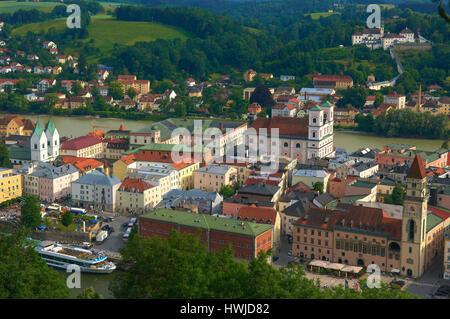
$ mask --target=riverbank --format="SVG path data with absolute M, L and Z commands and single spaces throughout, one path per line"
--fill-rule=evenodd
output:
M 341 131 L 335 131 L 334 140 L 334 146 L 337 148 L 343 148 L 351 153 L 362 147 L 382 149 L 385 145 L 392 144 L 400 144 L 415 145 L 418 150 L 431 151 L 441 147 L 444 140 L 416 138 L 383 137 L 375 134 L 366 134 L 366 132 L 350 131 L 345 130 Z
M 392 136 L 394 137 L 382 136 L 378 135 L 377 133 L 371 132 L 359 131 L 356 127 L 354 128 L 342 128 L 334 129 L 334 132 L 343 132 L 347 134 L 354 134 L 366 136 L 378 136 L 384 138 L 396 138 L 415 139 L 432 140 L 437 141 L 438 139 L 429 138 L 420 136 Z M 440 141 L 444 141 L 446 140 L 440 139 L 438 140 Z
M 136 131 L 144 128 L 155 122 L 147 120 L 136 120 L 109 118 L 99 118 L 86 115 L 84 116 L 65 116 L 34 114 L 34 115 L 26 114 L 20 116 L 35 121 L 40 120 L 41 125 L 45 125 L 50 118 L 52 118 L 59 132 L 60 136 L 64 136 L 69 138 L 73 137 L 82 136 L 92 132 L 94 127 L 105 131 L 110 130 L 117 130 L 123 124 L 126 130 Z M 445 140 L 437 140 L 416 138 L 383 137 L 375 134 L 353 130 L 341 129 L 335 130 L 334 145 L 337 148 L 344 148 L 351 153 L 362 147 L 375 148 L 382 149 L 385 145 L 394 143 L 403 144 L 416 145 L 418 150 L 432 151 L 440 147 Z M 202 118 L 209 120 L 211 118 Z

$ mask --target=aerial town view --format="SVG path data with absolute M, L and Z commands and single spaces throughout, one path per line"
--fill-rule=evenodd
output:
M 0 1 L 0 299 L 177 299 L 170 309 L 178 316 L 276 315 L 270 303 L 247 303 L 251 300 L 340 299 L 420 299 L 450 299 L 450 6 L 448 0 L 121 0 L 106 2 L 94 0 L 24 1 Z M 208 300 L 248 300 L 242 309 L 238 303 L 209 306 Z

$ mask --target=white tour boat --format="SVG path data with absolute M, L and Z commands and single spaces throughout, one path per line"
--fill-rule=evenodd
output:
M 80 267 L 80 271 L 86 273 L 95 273 L 99 274 L 104 273 L 106 274 L 111 272 L 116 269 L 116 265 L 114 263 L 107 261 L 107 256 L 102 252 L 97 252 L 81 248 L 69 246 L 47 241 L 44 241 L 37 245 L 36 249 L 44 261 L 50 266 L 57 268 L 66 270 L 69 265 L 76 265 Z

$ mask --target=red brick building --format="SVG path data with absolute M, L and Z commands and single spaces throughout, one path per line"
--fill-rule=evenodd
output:
M 273 226 L 269 224 L 260 224 L 244 221 L 208 215 L 177 211 L 166 209 L 158 209 L 139 217 L 139 234 L 145 237 L 151 237 L 158 236 L 162 238 L 169 238 L 172 230 L 176 230 L 180 233 L 199 234 L 200 240 L 210 252 L 219 251 L 231 244 L 235 257 L 250 260 L 256 257 L 260 251 L 268 251 L 273 245 Z

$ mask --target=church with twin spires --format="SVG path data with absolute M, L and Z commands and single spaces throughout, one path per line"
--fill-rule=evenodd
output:
M 30 143 L 31 161 L 35 161 L 50 162 L 56 159 L 59 155 L 60 143 L 60 139 L 58 131 L 52 119 L 50 119 L 46 125 L 45 129 L 43 129 L 38 119 L 36 125 L 30 139 Z

